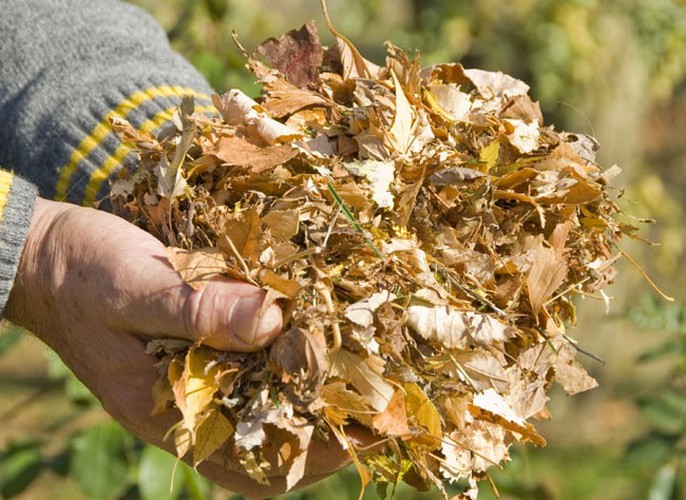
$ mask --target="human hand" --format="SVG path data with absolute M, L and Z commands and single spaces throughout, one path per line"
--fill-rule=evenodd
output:
M 280 308 L 273 304 L 259 317 L 265 294 L 256 287 L 236 280 L 218 279 L 196 292 L 184 283 L 168 262 L 163 244 L 144 231 L 111 214 L 38 198 L 13 289 L 5 310 L 6 318 L 29 329 L 53 349 L 96 396 L 110 414 L 132 432 L 146 441 L 172 451 L 174 443 L 162 441 L 164 434 L 181 416 L 175 409 L 153 417 L 152 385 L 158 375 L 154 358 L 144 352 L 145 337 L 174 337 L 201 342 L 217 349 L 237 351 L 256 351 L 268 345 L 282 328 Z M 198 467 L 202 474 L 230 490 L 251 496 L 273 495 L 285 490 L 285 478 L 276 471 L 270 487 L 263 487 L 235 469 L 227 470 L 220 452 Z M 334 472 L 348 463 L 347 454 L 332 439 L 331 446 L 316 442 L 308 455 L 308 470 L 300 485 L 311 483 Z

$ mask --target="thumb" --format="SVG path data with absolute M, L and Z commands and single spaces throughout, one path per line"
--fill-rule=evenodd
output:
M 258 350 L 271 343 L 282 328 L 282 314 L 280 309 L 274 302 L 266 303 L 266 292 L 245 282 L 218 278 L 200 290 L 188 292 L 181 312 L 185 325 L 185 333 L 207 345 L 221 350 L 250 351 Z
M 282 328 L 282 312 L 276 303 L 266 303 L 266 292 L 246 282 L 220 277 L 215 278 L 199 290 L 195 290 L 185 283 L 169 262 L 163 245 L 147 233 L 129 225 L 126 229 L 135 234 L 135 238 L 127 238 L 131 244 L 122 244 L 121 239 L 116 243 L 117 283 L 115 295 L 120 305 L 116 310 L 115 324 L 130 332 L 153 337 L 176 337 L 199 342 L 219 350 L 242 351 L 256 351 L 270 344 Z
M 271 343 L 282 328 L 282 313 L 277 304 L 266 302 L 266 293 L 253 285 L 241 281 L 218 277 L 199 290 L 195 290 L 183 282 L 176 272 L 156 258 L 156 266 L 143 266 L 136 283 L 145 284 L 145 288 L 132 295 L 127 311 L 123 316 L 126 320 L 126 330 L 152 337 L 176 337 L 199 342 L 220 350 L 248 352 L 259 350 Z

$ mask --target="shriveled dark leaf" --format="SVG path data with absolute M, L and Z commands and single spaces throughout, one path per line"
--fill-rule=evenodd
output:
M 292 84 L 298 87 L 305 87 L 319 80 L 319 69 L 322 63 L 323 51 L 315 25 L 311 20 L 298 30 L 293 30 L 278 38 L 270 38 L 258 46 L 253 53 L 253 58 L 264 58 L 270 66 L 281 71 Z

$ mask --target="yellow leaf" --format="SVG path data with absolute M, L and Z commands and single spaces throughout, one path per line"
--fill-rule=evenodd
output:
M 425 428 L 433 439 L 430 439 L 428 443 L 433 449 L 440 447 L 442 434 L 440 415 L 437 409 L 418 385 L 413 383 L 407 383 L 403 385 L 405 392 L 405 404 L 407 411 L 409 417 L 413 417 L 416 423 Z
M 208 411 L 207 417 L 199 424 L 196 430 L 194 451 L 193 452 L 193 463 L 196 465 L 204 460 L 208 457 L 221 446 L 228 441 L 234 431 L 234 426 L 222 413 L 219 406 L 215 404 Z
M 152 393 L 153 391 L 153 409 L 151 413 L 152 416 L 161 414 L 167 410 L 168 403 L 174 400 L 174 395 L 170 384 L 167 378 L 162 377 L 158 377 L 153 384 Z
M 174 438 L 175 448 L 177 453 L 177 457 L 180 459 L 184 457 L 190 449 L 192 442 L 192 434 L 190 430 L 184 427 L 179 426 L 178 428 L 174 430 Z
M 178 406 L 182 413 L 184 422 L 184 427 L 192 432 L 194 437 L 200 414 L 204 412 L 208 405 L 212 402 L 214 394 L 217 390 L 217 383 L 216 376 L 220 369 L 219 364 L 206 371 L 208 364 L 216 359 L 216 354 L 211 349 L 201 346 L 191 348 L 186 356 L 183 374 L 174 386 L 174 390 Z M 182 393 L 181 405 L 179 399 L 179 393 Z
M 327 419 L 331 421 L 333 425 L 343 425 L 347 424 L 347 419 L 351 417 L 362 424 L 368 427 L 372 427 L 372 417 L 373 411 L 366 399 L 359 394 L 346 388 L 346 384 L 341 382 L 333 382 L 322 387 L 321 394 L 321 398 L 326 404 L 325 411 Z
M 479 157 L 480 162 L 485 165 L 485 171 L 487 172 L 496 165 L 499 159 L 500 148 L 500 144 L 498 140 L 496 140 L 481 150 Z

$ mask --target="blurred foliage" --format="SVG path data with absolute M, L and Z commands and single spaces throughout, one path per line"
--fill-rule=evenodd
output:
M 643 296 L 638 304 L 628 311 L 628 317 L 637 326 L 646 331 L 658 332 L 665 339 L 653 349 L 646 352 L 639 358 L 638 363 L 662 362 L 667 358 L 676 358 L 675 367 L 668 377 L 665 385 L 660 390 L 638 396 L 638 402 L 644 414 L 651 423 L 650 431 L 630 444 L 627 455 L 627 460 L 642 463 L 657 471 L 651 479 L 650 499 L 686 498 L 686 304 L 672 303 L 657 300 L 651 296 Z
M 600 160 L 619 163 L 626 171 L 628 211 L 639 217 L 651 215 L 660 222 L 644 233 L 662 245 L 645 258 L 648 270 L 670 280 L 667 287 L 680 291 L 684 277 L 684 224 L 686 168 L 686 3 L 682 0 L 376 0 L 328 0 L 333 21 L 371 60 L 384 61 L 383 42 L 388 39 L 407 50 L 421 49 L 423 64 L 460 60 L 465 66 L 504 71 L 528 82 L 551 124 L 596 135 L 605 149 Z M 686 497 L 686 307 L 683 300 L 671 305 L 647 296 L 640 298 L 631 289 L 624 312 L 616 328 L 642 330 L 653 346 L 634 361 L 636 367 L 665 365 L 659 384 L 634 384 L 629 395 L 645 421 L 645 433 L 612 447 L 581 444 L 575 447 L 515 448 L 511 465 L 492 476 L 503 499 L 629 499 L 674 500 Z M 172 479 L 175 457 L 135 440 L 117 424 L 90 416 L 103 413 L 96 401 L 53 354 L 48 356 L 48 380 L 0 414 L 3 421 L 20 416 L 25 407 L 48 394 L 58 393 L 69 402 L 67 416 L 57 419 L 46 408 L 45 431 L 37 435 L 18 435 L 3 443 L 0 452 L 0 497 L 42 497 L 30 488 L 50 474 L 76 483 L 82 498 L 226 498 L 226 494 L 204 481 L 189 467 L 179 463 Z M 259 92 L 230 36 L 233 29 L 248 50 L 269 36 L 279 35 L 314 17 L 327 44 L 332 38 L 325 31 L 318 0 L 167 0 L 134 0 L 160 21 L 175 48 L 195 65 L 219 93 L 236 86 L 253 95 Z M 357 499 L 359 480 L 349 468 L 319 484 L 286 496 L 290 500 Z M 17 328 L 0 332 L 0 362 L 11 357 L 25 335 Z M 402 499 L 439 498 L 435 491 L 421 495 L 402 485 L 395 496 Z M 368 488 L 364 499 L 378 498 L 374 488 Z M 495 498 L 484 484 L 482 498 Z
M 108 419 L 97 418 L 102 412 L 99 403 L 83 384 L 76 378 L 53 352 L 46 349 L 47 378 L 45 385 L 4 411 L 0 416 L 3 422 L 21 417 L 23 411 L 49 392 L 59 392 L 71 408 L 65 417 L 58 419 L 45 418 L 46 430 L 38 435 L 13 436 L 6 447 L 0 453 L 0 498 L 19 497 L 44 475 L 51 473 L 63 478 L 68 477 L 78 485 L 85 498 L 100 499 L 117 498 L 121 499 L 168 500 L 179 499 L 202 500 L 207 498 L 212 486 L 185 463 L 176 463 L 175 457 L 153 446 L 142 443 L 118 424 Z M 12 348 L 18 344 L 22 336 L 31 335 L 20 329 L 12 328 L 0 332 L 0 355 L 12 355 Z M 85 418 L 90 414 L 96 416 L 94 423 Z

